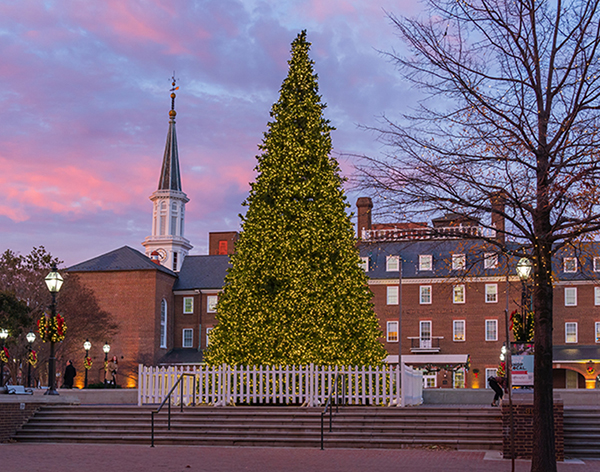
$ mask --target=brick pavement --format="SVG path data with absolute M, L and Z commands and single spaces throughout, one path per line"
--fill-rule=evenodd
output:
M 504 472 L 511 470 L 510 460 L 499 460 L 496 453 L 488 453 L 480 451 L 465 451 L 410 449 L 397 450 L 357 449 L 334 449 L 328 450 L 293 448 L 266 448 L 158 446 L 154 448 L 138 445 L 40 444 L 6 443 L 0 445 L 0 471 L 5 472 L 90 472 L 99 471 L 122 472 L 272 472 L 282 471 L 289 472 L 412 472 L 457 472 L 469 471 Z M 557 469 L 561 472 L 575 472 L 600 471 L 600 460 L 581 461 L 561 463 Z M 530 461 L 517 460 L 516 472 L 530 471 Z

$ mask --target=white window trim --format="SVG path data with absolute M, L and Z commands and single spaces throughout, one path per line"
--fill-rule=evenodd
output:
M 466 321 L 461 319 L 462 320 L 453 320 L 453 341 L 456 342 L 465 342 L 466 340 Z M 457 326 L 462 323 L 462 339 L 458 339 L 457 336 Z
M 419 301 L 421 305 L 428 305 L 432 304 L 432 286 L 430 285 L 423 285 L 419 286 Z M 427 289 L 429 293 L 429 301 L 424 301 L 423 297 L 423 293 L 425 289 Z
M 496 284 L 485 284 L 485 302 L 488 303 L 497 303 L 498 301 L 498 285 Z M 488 297 L 488 287 L 494 287 L 494 291 L 493 292 L 495 299 L 493 300 L 489 300 Z
M 183 313 L 186 314 L 193 314 L 194 310 L 194 297 L 183 297 Z M 186 301 L 191 301 L 191 305 L 190 310 L 187 310 L 186 307 Z
M 600 343 L 600 322 L 596 322 L 595 325 L 595 341 L 596 343 Z
M 432 271 L 433 269 L 433 256 L 431 255 L 419 255 L 419 271 Z M 425 261 L 429 261 L 426 264 Z M 428 268 L 424 267 L 428 266 Z
M 207 305 L 206 304 L 207 309 L 207 313 L 215 313 L 217 312 L 216 308 L 216 304 L 215 303 L 215 307 L 211 309 L 211 300 L 216 299 L 217 303 L 218 301 L 218 296 L 216 295 L 209 295 L 206 297 L 206 301 Z
M 386 257 L 386 271 L 391 272 L 398 272 L 399 270 L 399 256 L 395 255 L 391 255 Z
M 498 320 L 496 319 L 486 319 L 485 322 L 485 341 L 494 342 L 494 341 L 498 341 Z M 495 325 L 495 337 L 494 339 L 488 338 L 488 323 L 491 323 Z
M 576 257 L 565 257 L 563 260 L 563 272 L 566 273 L 577 273 L 578 267 L 578 262 Z M 567 270 L 567 264 L 568 260 L 570 262 L 574 262 L 574 270 Z
M 466 268 L 466 255 L 464 254 L 453 254 L 452 257 L 452 270 L 465 270 Z
M 466 302 L 466 288 L 464 284 L 453 285 L 453 303 L 456 304 L 465 304 Z M 458 300 L 457 297 L 457 292 L 459 292 L 462 291 L 462 300 Z
M 496 377 L 497 375 L 497 368 L 486 368 L 485 371 L 485 380 L 484 378 L 485 388 L 487 389 L 491 389 L 487 380 L 490 377 Z
M 495 253 L 485 253 L 484 256 L 484 269 L 493 269 L 497 268 L 498 264 L 498 255 Z
M 386 289 L 386 304 L 389 305 L 398 305 L 399 303 L 399 287 L 397 286 L 387 286 Z
M 182 348 L 193 348 L 193 328 L 183 328 L 182 331 Z M 191 332 L 191 343 L 190 345 L 186 345 L 186 333 L 189 333 L 187 332 Z
M 577 306 L 577 287 L 565 287 L 564 290 L 564 302 L 565 306 Z M 570 300 L 567 299 L 570 298 L 566 295 L 571 292 L 574 296 L 573 297 L 574 302 L 570 303 L 566 303 Z
M 595 306 L 600 306 L 600 286 L 596 286 L 595 288 L 594 286 L 594 296 Z
M 386 328 L 386 341 L 388 342 L 392 342 L 397 343 L 398 341 L 398 321 L 387 321 Z M 395 333 L 394 337 L 390 336 L 390 333 Z
M 206 345 L 204 346 L 208 347 L 210 343 L 209 334 L 212 330 L 214 328 L 210 327 L 207 327 L 206 330 Z
M 571 344 L 575 344 L 578 343 L 578 326 L 577 322 L 565 322 L 565 343 Z M 573 341 L 569 341 L 568 338 L 569 338 L 568 333 L 567 325 L 569 325 L 574 326 L 575 330 L 574 329 L 575 340 Z
M 600 257 L 593 257 L 593 271 L 596 272 L 600 272 Z

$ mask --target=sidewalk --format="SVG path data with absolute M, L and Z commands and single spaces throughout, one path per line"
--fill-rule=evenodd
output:
M 329 472 L 463 472 L 467 471 L 504 472 L 511 470 L 511 460 L 500 460 L 498 452 L 414 449 L 392 450 L 368 449 L 335 449 L 327 450 L 295 448 L 208 447 L 158 446 L 154 448 L 139 445 L 35 444 L 0 444 L 0 471 L 5 472 L 79 472 L 83 471 L 142 472 L 312 472 L 320 471 Z M 558 467 L 559 472 L 577 472 L 600 471 L 600 460 L 561 462 Z M 516 460 L 516 472 L 529 472 L 530 461 Z

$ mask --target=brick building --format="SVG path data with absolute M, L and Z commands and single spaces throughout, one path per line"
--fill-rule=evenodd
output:
M 486 238 L 501 238 L 504 221 L 496 216 L 491 224 L 498 232 L 484 229 L 477 220 L 448 215 L 429 222 L 378 224 L 371 221 L 372 201 L 364 197 L 357 200 L 358 243 L 363 267 L 368 275 L 375 311 L 379 319 L 389 363 L 397 363 L 400 353 L 405 360 L 417 355 L 420 364 L 442 366 L 439 372 L 426 375 L 427 387 L 486 387 L 486 378 L 497 370 L 502 347 L 506 340 L 505 310 L 519 309 L 523 303 L 523 286 L 515 271 L 517 259 L 506 260 Z M 142 243 L 147 255 L 126 246 L 71 267 L 69 271 L 78 274 L 84 284 L 94 290 L 101 308 L 111 313 L 119 326 L 118 334 L 110 341 L 112 353 L 120 358 L 121 384 L 135 387 L 138 363 L 149 365 L 192 364 L 202 362 L 210 331 L 216 324 L 216 303 L 238 235 L 232 231 L 209 233 L 209 255 L 186 255 L 193 245 L 184 237 L 185 205 L 189 200 L 181 188 L 173 92 L 167 139 L 158 188 L 150 198 L 153 204 L 151 235 Z M 555 260 L 554 327 L 555 387 L 595 388 L 600 361 L 600 251 L 595 243 L 578 249 L 564 249 Z M 503 205 L 502 197 L 497 197 L 492 204 Z

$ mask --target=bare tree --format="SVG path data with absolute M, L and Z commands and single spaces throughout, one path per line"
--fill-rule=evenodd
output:
M 504 233 L 505 239 L 518 244 L 534 262 L 535 363 L 533 471 L 556 471 L 554 439 L 552 381 L 552 257 L 561 247 L 579 242 L 600 229 L 599 197 L 596 189 L 600 179 L 598 102 L 600 78 L 598 47 L 600 43 L 598 9 L 600 0 L 471 0 L 427 0 L 429 16 L 416 19 L 389 16 L 410 51 L 406 55 L 390 54 L 405 78 L 422 91 L 424 99 L 416 109 L 395 119 L 388 117 L 380 130 L 382 140 L 390 145 L 391 152 L 381 157 L 364 157 L 359 166 L 360 186 L 371 191 L 389 211 L 400 211 L 409 220 L 415 212 L 452 212 L 471 217 L 492 213 L 488 226 Z M 504 199 L 506 206 L 490 204 L 492 197 Z M 501 216 L 507 226 L 493 228 Z M 489 241 L 500 246 L 502 238 Z

